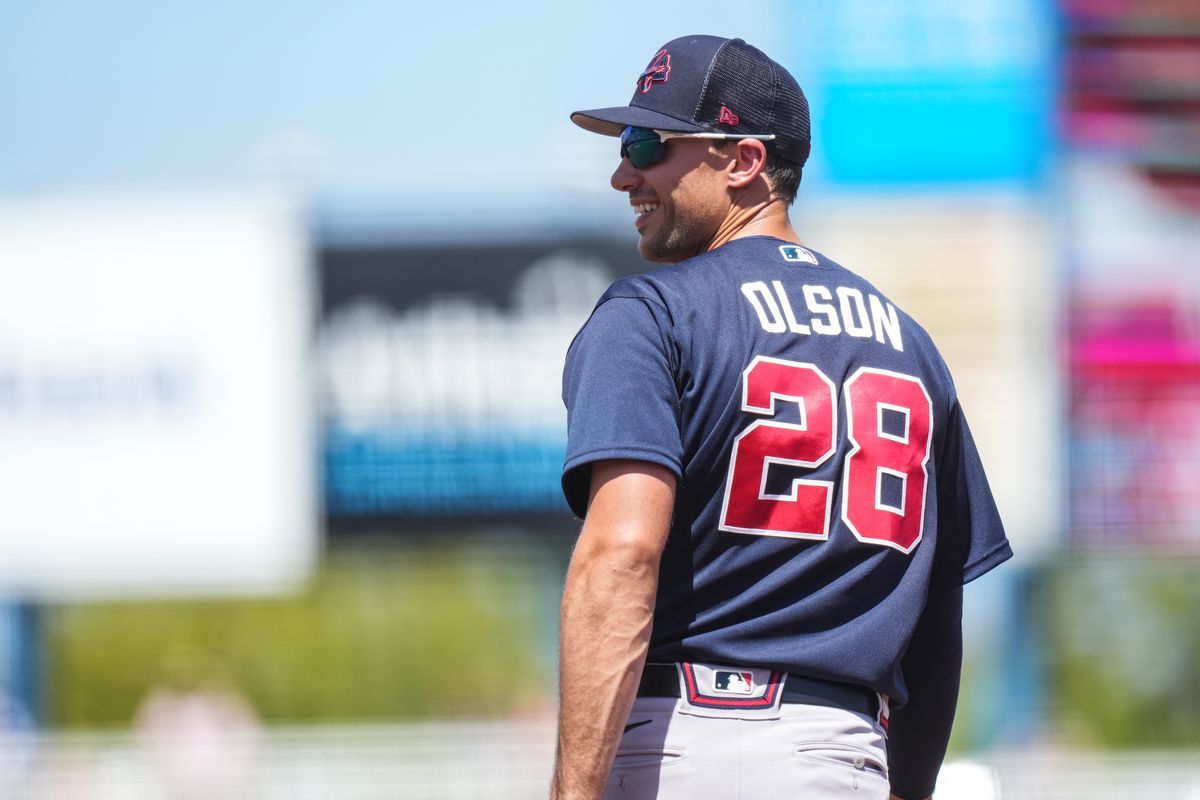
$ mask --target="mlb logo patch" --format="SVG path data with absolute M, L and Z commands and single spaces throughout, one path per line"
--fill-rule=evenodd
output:
M 714 684 L 713 689 L 715 693 L 727 694 L 746 695 L 752 694 L 754 688 L 752 672 L 744 672 L 717 670 L 714 675 Z
M 710 717 L 774 719 L 778 717 L 786 673 L 762 668 L 733 665 L 695 664 L 684 662 L 677 665 L 681 684 L 681 700 L 680 713 Z
M 785 261 L 793 263 L 807 263 L 815 265 L 819 262 L 811 252 L 804 248 L 796 245 L 782 245 L 779 249 Z

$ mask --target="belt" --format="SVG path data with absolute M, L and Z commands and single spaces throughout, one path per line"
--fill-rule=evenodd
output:
M 781 702 L 816 705 L 838 708 L 874 717 L 879 713 L 878 697 L 874 691 L 858 685 L 804 677 L 789 673 L 785 678 Z M 638 688 L 637 697 L 680 697 L 680 685 L 677 668 L 674 664 L 646 664 Z

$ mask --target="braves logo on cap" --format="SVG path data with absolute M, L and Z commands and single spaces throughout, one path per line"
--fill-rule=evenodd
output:
M 670 63 L 670 54 L 664 48 L 656 54 L 647 67 L 639 77 L 642 93 L 648 93 L 655 82 L 667 82 L 671 68 Z

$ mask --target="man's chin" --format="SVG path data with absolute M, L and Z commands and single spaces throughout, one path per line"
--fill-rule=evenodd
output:
M 654 263 L 673 264 L 685 259 L 688 255 L 679 252 L 679 248 L 670 248 L 654 240 L 643 236 L 639 241 L 637 247 L 640 256 L 646 260 Z

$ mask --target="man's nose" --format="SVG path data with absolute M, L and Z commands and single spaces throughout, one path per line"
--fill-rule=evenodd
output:
M 637 185 L 640 180 L 640 171 L 635 168 L 627 157 L 623 157 L 611 176 L 610 183 L 613 188 L 618 191 L 627 192 Z

